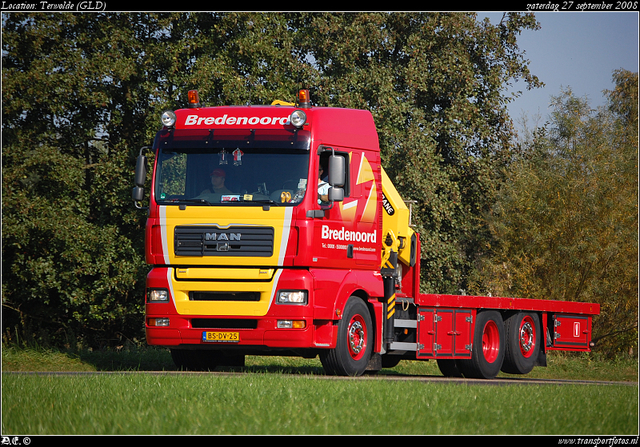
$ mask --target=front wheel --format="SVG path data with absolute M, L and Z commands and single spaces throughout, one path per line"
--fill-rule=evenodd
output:
M 499 312 L 495 311 L 482 311 L 477 313 L 472 350 L 472 355 L 471 359 L 461 359 L 456 362 L 465 377 L 491 379 L 496 377 L 502 366 L 505 353 L 505 333 L 503 320 Z
M 338 324 L 338 336 L 335 348 L 321 354 L 320 359 L 326 373 L 344 376 L 359 376 L 363 374 L 371 357 L 373 341 L 371 316 L 367 307 L 363 300 L 353 295 L 348 301 L 344 309 L 343 317 Z

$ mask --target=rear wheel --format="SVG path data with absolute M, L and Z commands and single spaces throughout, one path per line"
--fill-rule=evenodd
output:
M 532 313 L 518 312 L 505 320 L 505 329 L 506 345 L 504 362 L 502 367 L 502 371 L 513 374 L 528 374 L 534 367 L 540 351 L 540 326 L 538 314 Z
M 503 321 L 499 312 L 495 311 L 482 311 L 477 313 L 471 359 L 465 359 L 457 360 L 457 364 L 465 377 L 492 379 L 496 377 L 502 367 L 505 350 L 505 333 Z
M 331 374 L 347 376 L 358 376 L 363 374 L 368 364 L 372 351 L 372 325 L 370 313 L 366 305 L 360 298 L 352 296 L 348 301 L 344 309 L 343 317 L 338 324 L 338 336 L 335 349 L 329 350 L 320 355 L 320 359 L 327 374 Z

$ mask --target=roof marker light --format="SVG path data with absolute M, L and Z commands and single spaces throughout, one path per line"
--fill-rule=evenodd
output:
M 199 95 L 197 90 L 189 90 L 188 93 L 188 107 L 191 108 L 199 108 L 200 106 Z

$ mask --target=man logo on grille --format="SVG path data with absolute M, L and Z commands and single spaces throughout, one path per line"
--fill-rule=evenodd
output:
M 205 241 L 241 241 L 241 233 L 205 233 Z

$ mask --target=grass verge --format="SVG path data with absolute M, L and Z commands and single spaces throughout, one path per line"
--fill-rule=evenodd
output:
M 490 386 L 378 380 L 321 380 L 317 376 L 262 373 L 252 373 L 240 376 L 149 374 L 64 375 L 3 374 L 2 413 L 2 432 L 12 434 L 66 434 L 285 435 L 295 434 L 314 435 L 450 434 L 459 435 L 563 435 L 590 434 L 595 435 L 634 434 L 638 431 L 637 387 L 592 385 L 524 385 Z
M 632 435 L 638 433 L 638 387 L 625 385 L 509 385 L 497 386 L 380 380 L 373 376 L 366 380 L 325 380 L 319 360 L 281 357 L 247 357 L 246 374 L 235 376 L 200 374 L 118 374 L 117 371 L 175 371 L 167 350 L 133 348 L 114 351 L 61 352 L 43 349 L 22 349 L 11 347 L 2 350 L 3 371 L 113 371 L 117 373 L 97 376 L 84 374 L 74 375 L 2 374 L 2 434 L 110 434 L 303 435 L 382 435 L 390 434 L 505 435 Z M 569 379 L 637 381 L 637 362 L 633 359 L 603 360 L 591 355 L 555 354 L 549 357 L 549 368 L 536 368 L 528 377 Z M 402 361 L 396 368 L 381 371 L 379 375 L 440 375 L 435 362 Z

